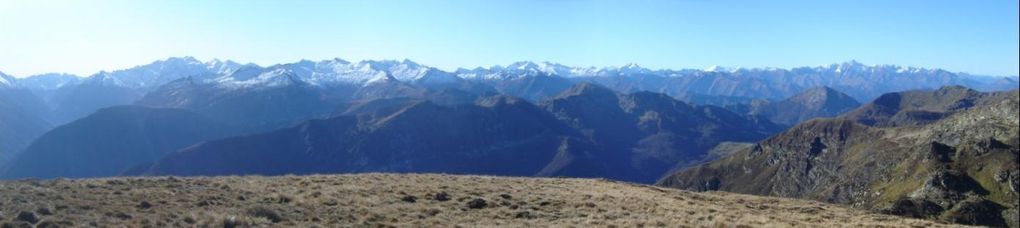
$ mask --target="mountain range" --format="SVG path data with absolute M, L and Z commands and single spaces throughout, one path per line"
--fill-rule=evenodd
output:
M 784 126 L 815 117 L 829 117 L 856 106 L 855 100 L 869 100 L 883 93 L 915 89 L 931 89 L 946 85 L 961 85 L 984 90 L 998 90 L 1016 88 L 1016 79 L 983 77 L 938 70 L 885 65 L 867 66 L 854 61 L 826 66 L 785 69 L 765 68 L 759 69 L 653 70 L 630 64 L 620 67 L 574 67 L 545 62 L 518 62 L 505 66 L 444 71 L 407 60 L 363 61 L 351 62 L 340 59 L 295 62 L 264 67 L 221 60 L 201 61 L 188 56 L 161 60 L 127 69 L 98 73 L 85 78 L 66 74 L 47 74 L 18 78 L 5 75 L 0 83 L 3 109 L 0 121 L 0 162 L 13 158 L 43 132 L 89 115 L 100 109 L 120 105 L 137 105 L 159 108 L 185 109 L 222 123 L 246 126 L 248 132 L 260 132 L 292 126 L 308 119 L 331 117 L 338 106 L 367 100 L 408 97 L 423 100 L 440 93 L 464 97 L 497 94 L 519 97 L 536 104 L 546 101 L 578 84 L 591 83 L 625 94 L 646 91 L 665 94 L 693 105 L 718 105 L 745 116 L 756 116 Z M 833 96 L 833 100 L 811 100 L 822 96 L 810 94 L 823 92 Z M 815 106 L 793 107 L 806 102 L 816 102 Z
M 505 66 L 444 71 L 407 60 L 364 61 L 351 62 L 340 59 L 295 62 L 264 67 L 221 60 L 201 61 L 191 57 L 174 57 L 122 70 L 105 71 L 86 77 L 54 73 L 19 78 L 3 75 L 0 86 L 0 165 L 18 154 L 40 134 L 53 128 L 84 117 L 102 108 L 132 104 L 152 107 L 186 109 L 219 121 L 247 125 L 253 131 L 271 130 L 292 125 L 311 118 L 329 117 L 337 105 L 365 100 L 406 97 L 423 98 L 442 91 L 455 91 L 472 95 L 501 94 L 523 98 L 535 104 L 548 99 L 579 83 L 594 83 L 621 93 L 648 91 L 666 94 L 689 104 L 722 106 L 743 115 L 757 115 L 781 125 L 789 125 L 809 118 L 831 116 L 855 104 L 843 96 L 830 102 L 840 107 L 792 107 L 781 100 L 821 87 L 845 93 L 854 100 L 869 100 L 883 93 L 917 89 L 932 89 L 947 85 L 961 85 L 982 90 L 1003 90 L 1017 87 L 1017 80 L 1011 77 L 999 78 L 976 76 L 939 70 L 883 65 L 867 66 L 854 61 L 826 66 L 785 69 L 765 68 L 761 69 L 653 70 L 630 64 L 620 67 L 574 67 L 546 62 L 518 62 Z
M 891 214 L 969 224 L 1016 227 L 1018 170 L 1017 83 L 1016 77 L 987 77 L 930 69 L 884 65 L 868 66 L 854 61 L 820 67 L 737 69 L 715 67 L 704 70 L 653 70 L 630 64 L 620 67 L 574 67 L 545 62 L 519 62 L 504 66 L 446 71 L 405 60 L 351 62 L 339 59 L 260 66 L 219 60 L 203 61 L 185 57 L 161 60 L 145 65 L 83 77 L 65 74 L 49 74 L 18 78 L 0 73 L 0 175 L 1 179 L 157 175 L 199 176 L 385 172 L 588 177 L 605 178 L 694 190 L 717 190 L 808 199 L 844 204 Z
M 224 90 L 259 87 L 263 88 L 301 84 L 333 90 L 349 87 L 335 92 L 339 95 L 349 95 L 357 90 L 374 84 L 398 82 L 417 87 L 453 87 L 469 91 L 490 90 L 535 101 L 552 96 L 574 84 L 585 81 L 599 84 L 624 93 L 647 91 L 663 93 L 680 98 L 702 95 L 752 99 L 781 100 L 811 88 L 828 87 L 845 93 L 857 100 L 871 100 L 884 93 L 918 89 L 934 89 L 948 85 L 959 85 L 984 91 L 1010 89 L 1018 85 L 1015 77 L 989 77 L 949 72 L 944 70 L 884 65 L 868 66 L 854 61 L 817 67 L 803 67 L 790 69 L 758 68 L 691 70 L 654 70 L 631 64 L 620 67 L 574 67 L 546 62 L 518 62 L 505 66 L 495 66 L 487 68 L 460 69 L 450 72 L 419 64 L 409 60 L 397 61 L 392 60 L 351 62 L 340 59 L 316 61 L 303 60 L 299 62 L 262 67 L 257 65 L 215 60 L 205 62 L 189 57 L 162 60 L 128 69 L 98 73 L 83 79 L 64 74 L 47 74 L 12 80 L 18 85 L 36 91 L 54 107 L 59 107 L 75 94 L 73 87 L 111 87 L 132 91 L 137 93 L 126 100 L 135 101 L 143 95 L 172 81 L 190 77 L 192 83 L 208 85 Z

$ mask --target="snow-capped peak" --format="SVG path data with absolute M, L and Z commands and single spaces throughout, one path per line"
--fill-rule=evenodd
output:
M 844 73 L 854 71 L 859 71 L 867 67 L 867 66 L 855 60 L 850 60 L 852 61 L 837 64 L 833 64 L 829 67 L 835 71 L 835 72 L 840 73 Z
M 429 67 L 425 67 L 419 64 L 406 59 L 402 61 L 389 60 L 379 61 L 363 61 L 363 63 L 371 67 L 372 70 L 379 71 L 387 73 L 397 80 L 406 82 L 416 80 L 422 77 L 429 69 Z
M 136 66 L 131 68 L 109 72 L 104 71 L 93 75 L 87 81 L 94 83 L 98 82 L 107 85 L 113 84 L 119 86 L 133 88 L 149 88 L 159 86 L 171 81 L 187 77 L 210 78 L 223 75 L 227 75 L 243 66 L 231 61 L 212 60 L 207 62 L 202 62 L 190 56 L 183 57 L 173 57 L 155 61 L 149 64 Z
M 638 69 L 643 68 L 636 63 L 630 62 L 632 63 L 628 63 L 622 66 L 621 69 Z
M 127 87 L 131 87 L 118 78 L 114 76 L 114 72 L 100 71 L 100 72 L 86 79 L 85 83 L 89 84 L 98 85 L 110 86 Z
M 229 74 L 243 66 L 242 64 L 235 62 L 230 60 L 222 61 L 218 59 L 213 59 L 202 64 L 206 66 L 209 70 L 218 75 L 225 75 Z
M 537 70 L 538 66 L 538 65 L 533 62 L 529 61 L 519 61 L 511 64 L 506 67 L 507 69 L 522 70 Z
M 11 76 L 7 75 L 2 72 L 0 72 L 0 87 L 9 87 L 14 85 L 14 81 L 17 81 Z
M 479 67 L 472 69 L 460 68 L 452 73 L 416 63 L 408 59 L 398 60 L 367 60 L 351 62 L 338 58 L 318 61 L 301 60 L 297 62 L 263 67 L 252 64 L 243 65 L 229 60 L 213 59 L 203 62 L 189 56 L 169 58 L 123 70 L 97 73 L 84 80 L 75 83 L 99 83 L 134 88 L 152 88 L 180 78 L 191 77 L 197 81 L 209 83 L 221 83 L 225 87 L 246 87 L 258 85 L 278 85 L 295 82 L 316 86 L 360 85 L 387 80 L 393 80 L 411 83 L 456 83 L 465 79 L 510 80 L 522 77 L 543 76 L 570 77 L 630 77 L 640 75 L 656 75 L 664 77 L 679 77 L 687 75 L 697 75 L 702 72 L 716 72 L 726 74 L 754 76 L 758 71 L 770 74 L 784 74 L 776 71 L 789 71 L 799 74 L 818 74 L 855 75 L 860 73 L 899 74 L 931 74 L 946 71 L 891 65 L 867 66 L 854 60 L 823 66 L 788 69 L 766 68 L 734 68 L 714 66 L 701 70 L 694 69 L 678 70 L 650 70 L 635 63 L 631 63 L 616 67 L 574 67 L 546 61 L 539 62 L 525 61 L 515 62 L 505 66 Z M 0 85 L 22 85 L 24 80 L 0 74 Z M 48 84 L 57 85 L 57 80 L 45 80 Z
M 732 72 L 736 70 L 734 69 L 729 67 L 725 67 L 714 65 L 710 67 L 705 69 L 704 71 L 709 72 Z
M 80 83 L 84 78 L 75 75 L 64 73 L 46 73 L 44 74 L 40 74 L 18 79 L 14 82 L 20 87 L 44 90 L 52 90 L 60 88 L 64 86 Z
M 230 75 L 218 77 L 212 80 L 217 86 L 225 88 L 238 88 L 261 87 L 272 87 L 293 84 L 297 79 L 297 75 L 293 70 L 278 66 L 269 69 L 247 68 L 239 69 Z
M 391 75 L 387 73 L 382 71 L 378 71 L 372 78 L 364 82 L 363 85 L 367 85 L 375 83 L 380 83 L 392 81 L 397 80 Z

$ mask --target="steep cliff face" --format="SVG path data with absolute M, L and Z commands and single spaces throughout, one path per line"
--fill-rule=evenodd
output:
M 912 217 L 936 219 L 960 223 L 1017 227 L 1018 174 L 1018 104 L 1017 91 L 995 93 L 959 92 L 958 88 L 945 88 L 926 94 L 888 94 L 842 118 L 808 121 L 718 161 L 678 172 L 660 180 L 659 185 L 695 190 L 717 190 L 810 199 L 844 204 Z M 927 110 L 941 113 L 938 118 L 922 121 L 887 121 L 895 118 L 855 119 L 856 114 L 878 109 L 883 106 L 882 117 L 904 116 L 904 112 Z M 885 104 L 889 97 L 897 97 L 899 105 Z M 902 97 L 925 97 L 927 102 Z M 897 107 L 895 112 L 889 112 L 889 107 Z

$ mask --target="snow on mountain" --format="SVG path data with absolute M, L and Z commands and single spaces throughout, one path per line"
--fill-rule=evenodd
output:
M 379 71 L 386 72 L 399 81 L 411 81 L 419 79 L 431 69 L 406 59 L 400 62 L 390 60 L 386 61 L 364 61 L 358 64 L 367 64 L 373 69 Z
M 381 71 L 379 71 L 374 77 L 364 82 L 363 85 L 368 85 L 378 83 L 383 83 L 397 81 L 397 79 L 386 73 Z
M 241 67 L 243 65 L 230 61 L 213 60 L 208 62 L 202 62 L 192 57 L 173 57 L 163 60 L 159 60 L 146 65 L 141 65 L 127 69 L 108 72 L 104 71 L 93 75 L 86 81 L 94 83 L 101 83 L 109 85 L 114 85 L 131 88 L 152 88 L 180 78 L 191 77 L 198 77 L 203 78 L 232 72 Z
M 498 72 L 494 68 L 502 68 L 499 66 L 494 66 L 490 68 L 477 67 L 473 69 L 467 69 L 461 68 L 455 71 L 454 74 L 461 78 L 470 79 L 496 79 L 498 75 L 494 72 Z
M 55 90 L 62 87 L 79 83 L 84 79 L 81 77 L 76 75 L 61 73 L 47 73 L 45 74 L 35 75 L 18 79 L 17 85 L 18 84 L 23 87 L 35 90 Z
M 261 86 L 272 87 L 292 84 L 296 75 L 295 71 L 285 68 L 272 68 L 271 70 L 265 71 L 261 71 L 261 69 L 243 70 L 238 70 L 233 74 L 226 76 L 218 77 L 210 80 L 214 82 L 218 86 L 230 88 L 240 88 L 256 86 Z
M 10 87 L 14 86 L 14 82 L 17 80 L 14 77 L 7 75 L 2 72 L 0 72 L 0 88 L 6 87 Z
M 472 70 L 466 70 L 455 73 L 460 77 L 473 79 L 496 80 L 509 80 L 527 76 L 548 75 L 556 75 L 555 66 L 548 66 L 544 68 L 533 62 L 527 61 L 520 61 L 508 65 L 504 67 L 499 65 L 488 68 L 476 68 Z
M 816 71 L 843 74 L 867 73 L 878 74 L 937 74 L 941 72 L 949 72 L 939 69 L 928 69 L 924 68 L 893 65 L 883 64 L 885 65 L 866 65 L 855 60 L 852 60 L 847 62 L 830 64 L 831 65 L 812 68 Z
M 480 67 L 472 69 L 459 69 L 453 73 L 461 78 L 472 79 L 484 79 L 488 80 L 511 79 L 528 76 L 536 76 L 541 75 L 565 77 L 565 78 L 584 77 L 589 77 L 599 75 L 600 69 L 593 67 L 576 67 L 568 66 L 556 63 L 544 62 L 519 61 L 505 66 L 495 66 L 488 68 L 484 68 Z
M 805 88 L 828 86 L 845 90 L 857 98 L 869 98 L 875 93 L 904 89 L 935 88 L 945 85 L 981 86 L 993 80 L 979 80 L 962 73 L 958 74 L 942 70 L 890 65 L 866 65 L 856 61 L 851 61 L 822 66 L 786 69 L 770 68 L 732 68 L 715 66 L 702 70 L 652 70 L 632 63 L 617 67 L 576 67 L 547 62 L 518 61 L 505 66 L 479 67 L 448 72 L 407 60 L 369 60 L 350 62 L 339 58 L 317 61 L 302 60 L 297 62 L 263 67 L 252 64 L 243 65 L 232 61 L 215 59 L 203 62 L 191 57 L 175 57 L 127 69 L 94 74 L 81 82 L 141 89 L 152 88 L 180 78 L 190 77 L 194 81 L 213 84 L 223 88 L 243 88 L 263 86 L 278 86 L 296 83 L 322 87 L 347 86 L 363 86 L 374 82 L 394 80 L 411 84 L 450 84 L 470 80 L 500 81 L 529 77 L 558 77 L 572 80 L 585 78 L 619 85 L 631 90 L 648 90 L 730 95 L 738 94 L 734 88 L 749 86 L 782 90 L 768 96 L 784 97 Z M 48 88 L 77 83 L 73 80 L 56 80 L 62 78 L 54 76 L 48 79 L 43 77 L 33 78 L 35 87 Z M 0 82 L 4 85 L 19 84 L 6 75 Z M 675 82 L 674 88 L 662 88 L 663 83 L 668 81 Z M 867 88 L 857 93 L 852 88 Z M 27 85 L 30 80 L 20 79 Z M 909 86 L 901 85 L 909 82 Z
M 378 81 L 396 80 L 406 82 L 412 82 L 424 79 L 432 80 L 437 82 L 454 81 L 460 79 L 448 73 L 407 60 L 400 61 L 390 60 L 375 61 L 370 60 L 353 63 L 340 59 L 334 59 L 315 62 L 304 60 L 294 63 L 276 65 L 264 68 L 251 67 L 242 69 L 228 75 L 224 75 L 208 81 L 219 83 L 221 87 L 278 86 L 291 81 L 299 81 L 310 85 L 327 87 L 342 85 L 364 85 Z
M 102 71 L 95 74 L 85 79 L 82 84 L 95 85 L 114 86 L 123 87 L 134 88 L 135 86 L 124 82 L 110 72 Z
M 202 62 L 192 57 L 174 57 L 163 60 L 158 60 L 149 64 L 136 66 L 131 68 L 112 71 L 102 71 L 87 77 L 80 77 L 75 75 L 58 73 L 50 73 L 31 76 L 19 79 L 6 75 L 0 79 L 0 84 L 11 86 L 17 86 L 37 90 L 54 90 L 71 85 L 83 84 L 113 86 L 137 89 L 153 88 L 174 80 L 187 77 L 210 78 L 220 75 L 227 75 L 242 67 L 249 66 L 254 66 L 254 64 L 243 65 L 232 61 L 226 61 L 215 59 L 206 62 Z
M 725 67 L 713 65 L 713 66 L 710 67 L 705 69 L 704 71 L 709 72 L 733 72 L 737 70 L 735 68 Z
M 433 68 L 429 68 L 426 72 L 414 81 L 416 83 L 431 85 L 444 84 L 451 84 L 461 82 L 463 79 L 452 73 Z
M 218 59 L 214 59 L 204 63 L 207 67 L 207 69 L 214 73 L 218 75 L 224 75 L 229 74 L 238 69 L 244 66 L 252 66 L 255 64 L 249 64 L 245 65 L 228 60 L 224 61 Z
M 642 67 L 635 63 L 629 63 L 625 65 L 617 68 L 604 68 L 603 71 L 606 72 L 615 72 L 615 74 L 619 76 L 630 75 L 647 74 L 651 74 L 655 73 L 654 71 L 646 68 Z

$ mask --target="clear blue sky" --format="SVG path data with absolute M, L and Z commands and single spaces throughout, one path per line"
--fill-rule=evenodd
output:
M 775 67 L 816 66 L 855 59 L 866 64 L 892 64 L 929 67 L 980 74 L 1017 75 L 1019 70 L 1018 0 L 963 1 L 814 0 L 794 1 L 577 1 L 573 0 L 519 1 L 358 1 L 127 0 L 79 1 L 0 0 L 0 71 L 18 76 L 50 72 L 65 72 L 86 75 L 102 70 L 120 69 L 172 56 L 194 56 L 203 60 L 218 58 L 265 65 L 306 59 L 317 60 L 338 57 L 353 61 L 365 59 L 408 59 L 449 70 L 459 67 L 502 65 L 521 60 L 549 61 L 582 66 L 616 66 L 633 62 L 651 68 L 704 68 L 714 65 L 737 67 Z

